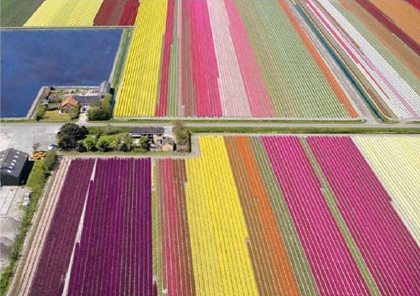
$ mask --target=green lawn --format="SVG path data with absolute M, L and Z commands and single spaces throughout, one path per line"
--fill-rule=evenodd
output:
M 71 121 L 70 116 L 68 113 L 60 113 L 56 110 L 51 110 L 53 111 L 46 111 L 44 118 L 41 120 L 47 121 L 51 121 L 62 122 Z

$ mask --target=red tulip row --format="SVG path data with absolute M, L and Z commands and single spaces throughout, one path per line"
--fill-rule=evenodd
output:
M 139 4 L 139 0 L 104 0 L 101 5 L 99 10 L 94 20 L 94 26 L 129 25 L 133 25 L 136 17 L 137 11 Z
M 164 38 L 163 59 L 162 58 L 161 75 L 160 86 L 159 101 L 156 110 L 156 116 L 165 116 L 167 113 L 168 98 L 169 88 L 169 74 L 171 49 L 173 41 L 173 32 L 174 12 L 175 0 L 169 0 L 168 5 L 166 25 L 166 30 Z

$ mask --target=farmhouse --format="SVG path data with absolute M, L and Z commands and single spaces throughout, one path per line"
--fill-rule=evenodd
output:
M 69 113 L 73 107 L 77 106 L 79 104 L 77 100 L 72 96 L 70 97 L 68 97 L 61 102 L 60 107 L 63 113 L 64 112 Z
M 162 127 L 132 127 L 129 129 L 129 133 L 131 137 L 135 138 L 139 138 L 145 136 L 146 136 L 150 139 L 153 139 L 154 136 L 162 136 L 164 132 L 164 128 Z
M 1 166 L 0 182 L 1 186 L 18 186 L 25 183 L 25 182 L 30 170 L 29 160 L 29 154 L 25 153 L 12 148 L 10 148 L 1 152 L 0 153 L 0 168 Z

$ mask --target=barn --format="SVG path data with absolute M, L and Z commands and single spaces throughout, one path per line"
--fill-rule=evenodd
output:
M 10 148 L 1 152 L 0 153 L 0 168 L 1 166 L 0 182 L 1 186 L 17 186 L 21 185 L 25 183 L 30 170 L 29 155 L 25 153 L 12 148 Z

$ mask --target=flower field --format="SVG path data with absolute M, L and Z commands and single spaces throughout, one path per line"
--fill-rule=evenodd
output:
M 87 2 L 83 0 L 75 0 L 71 1 L 71 5 L 69 5 L 69 1 L 65 0 L 46 0 L 28 20 L 24 26 L 37 27 L 42 26 L 53 27 L 92 26 L 96 14 L 101 4 L 102 0 L 91 0 Z
M 8 27 L 22 26 L 33 27 L 78 27 L 101 26 L 120 26 L 133 25 L 136 17 L 139 4 L 139 0 L 36 0 L 26 0 L 20 1 L 4 0 L 1 5 L 2 11 L 2 16 L 1 27 Z
M 300 0 L 300 7 L 308 13 L 314 19 L 325 34 L 328 34 L 338 50 L 344 53 L 349 62 L 353 64 L 358 76 L 362 77 L 369 85 L 368 89 L 369 95 L 377 106 L 386 117 L 405 119 L 416 119 L 420 118 L 420 98 L 418 86 L 419 80 L 406 75 L 399 64 L 388 57 L 390 55 L 382 50 L 377 50 L 378 46 L 373 46 L 369 37 L 365 37 L 358 26 L 357 22 L 351 22 L 349 17 L 346 17 L 331 1 L 325 0 Z M 416 10 L 403 1 L 393 1 L 393 3 L 385 4 L 381 4 L 389 13 L 391 10 L 388 6 L 396 6 L 401 5 L 412 12 L 406 14 L 407 19 L 400 22 L 407 24 L 407 29 L 418 30 L 418 28 L 412 28 L 409 20 L 416 19 L 414 15 L 419 14 Z M 374 5 L 370 2 L 381 3 L 385 3 L 382 1 L 368 1 L 357 1 Z M 382 17 L 387 21 L 395 25 L 388 17 Z M 370 35 L 365 32 L 365 35 Z M 417 42 L 413 41 L 418 46 Z
M 151 117 L 155 116 L 186 117 L 254 117 L 317 118 L 338 119 L 359 117 L 358 112 L 342 87 L 343 83 L 327 64 L 307 33 L 302 27 L 286 1 L 267 0 L 252 2 L 240 0 L 188 1 L 168 0 L 150 1 L 146 0 L 141 2 L 135 25 L 134 37 L 126 64 L 123 79 L 117 99 L 115 115 L 119 117 Z
M 48 231 L 41 251 L 29 252 L 27 270 L 32 269 L 33 277 L 22 276 L 29 281 L 18 295 L 99 295 L 236 295 L 240 289 L 242 295 L 419 295 L 420 247 L 418 243 L 418 210 L 417 168 L 420 161 L 419 137 L 321 136 L 298 137 L 292 136 L 203 136 L 199 138 L 199 156 L 190 158 L 139 158 L 67 160 L 68 169 L 60 169 L 57 175 L 63 184 L 59 198 L 46 206 L 52 218 L 49 226 L 47 217 L 42 232 Z M 394 183 L 402 188 L 414 186 L 413 191 L 396 191 Z

